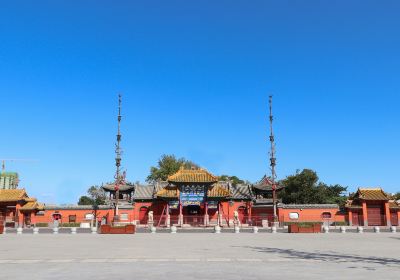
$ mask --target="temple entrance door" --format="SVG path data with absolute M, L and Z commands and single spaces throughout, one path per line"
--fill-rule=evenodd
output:
M 241 224 L 245 224 L 246 222 L 246 218 L 245 220 L 246 214 L 246 208 L 244 207 L 239 207 L 237 211 L 238 211 L 239 216 L 239 220 Z
M 395 211 L 391 212 L 391 225 L 394 226 L 398 226 L 399 224 L 397 212 L 393 212 Z
M 358 212 L 353 212 L 352 215 L 352 222 L 353 226 L 359 226 L 360 224 L 360 216 Z
M 186 224 L 194 227 L 203 226 L 204 224 L 204 217 L 201 212 L 201 207 L 196 205 L 191 205 L 184 207 L 185 209 L 184 213 L 186 213 L 186 215 L 184 215 L 184 224 Z
M 146 207 L 141 207 L 140 210 L 139 214 L 139 218 L 140 224 L 147 224 L 148 222 L 148 208 Z
M 368 205 L 367 209 L 368 217 L 368 225 L 371 226 L 381 226 L 384 224 L 383 219 L 384 216 L 383 207 L 379 205 Z

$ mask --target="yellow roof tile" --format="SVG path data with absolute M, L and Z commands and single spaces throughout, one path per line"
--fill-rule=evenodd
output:
M 400 209 L 400 204 L 393 200 L 391 201 L 389 201 L 389 208 L 392 209 Z
M 0 202 L 16 202 L 22 200 L 24 200 L 28 198 L 26 191 L 23 189 L 8 189 L 6 190 L 0 190 Z
M 377 200 L 384 201 L 389 200 L 389 196 L 380 188 L 359 188 L 359 189 L 356 195 L 359 199 L 366 200 Z
M 208 190 L 208 197 L 211 198 L 224 198 L 232 196 L 232 192 L 228 190 L 228 189 L 224 187 L 219 184 L 216 184 L 215 186 Z
M 203 169 L 193 169 L 187 170 L 182 167 L 177 173 L 168 177 L 168 182 L 173 183 L 215 183 L 218 181 L 218 177 L 213 175 L 207 171 Z
M 44 205 L 40 203 L 39 203 L 36 201 L 31 201 L 27 203 L 19 210 L 23 211 L 34 210 L 44 210 Z
M 156 197 L 159 198 L 174 198 L 178 199 L 180 193 L 177 187 L 173 186 L 167 186 L 156 193 Z

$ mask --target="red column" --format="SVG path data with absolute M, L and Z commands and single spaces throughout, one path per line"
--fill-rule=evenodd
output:
M 33 210 L 30 214 L 31 224 L 32 226 L 36 224 L 36 213 L 34 213 Z
M 182 203 L 183 202 L 179 201 L 179 220 L 180 226 L 183 226 L 183 208 Z
M 166 207 L 166 211 L 167 217 L 166 215 L 167 221 L 167 226 L 169 229 L 171 225 L 170 214 L 169 202 L 168 201 Z
M 390 228 L 391 224 L 391 216 L 390 211 L 389 202 L 385 202 L 384 209 L 385 207 L 385 216 L 386 226 L 389 226 Z
M 209 218 L 208 213 L 208 202 L 205 202 L 205 212 L 204 219 L 206 228 L 207 227 L 209 222 L 208 221 Z
M 253 225 L 252 220 L 252 202 L 249 202 L 248 205 L 248 210 L 249 222 L 250 220 Z
M 348 217 L 349 225 L 352 226 L 353 224 L 352 215 L 352 211 L 350 208 L 348 211 Z
M 16 204 L 16 210 L 15 214 L 17 218 L 16 222 L 18 223 L 18 227 L 23 227 L 23 220 L 24 216 L 22 212 L 20 212 L 21 205 L 20 204 Z
M 221 226 L 222 226 L 222 220 L 221 205 L 219 200 L 218 203 L 218 225 Z
M 362 208 L 363 216 L 364 226 L 368 226 L 368 218 L 367 205 L 365 201 L 363 202 L 362 203 Z
M 398 226 L 400 226 L 400 210 L 397 210 L 398 222 Z

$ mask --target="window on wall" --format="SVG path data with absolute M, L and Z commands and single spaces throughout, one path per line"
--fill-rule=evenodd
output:
M 326 212 L 322 213 L 322 218 L 325 219 L 331 219 L 332 218 L 332 214 L 329 212 Z
M 94 219 L 94 215 L 90 213 L 89 213 L 85 215 L 85 219 L 88 220 L 93 220 Z
M 76 215 L 69 215 L 69 223 L 76 223 Z
M 299 213 L 295 212 L 293 212 L 289 214 L 289 219 L 292 220 L 298 220 L 299 218 Z

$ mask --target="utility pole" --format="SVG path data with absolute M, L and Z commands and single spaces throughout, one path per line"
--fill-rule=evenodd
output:
M 122 152 L 120 143 L 122 138 L 121 133 L 121 119 L 122 121 L 121 111 L 122 97 L 120 93 L 119 95 L 118 124 L 118 130 L 116 148 L 115 152 L 116 154 L 116 159 L 115 157 L 116 164 L 115 185 L 116 196 L 114 214 L 114 220 L 119 221 L 119 210 L 118 208 L 120 191 L 120 187 L 123 182 L 123 178 L 121 176 L 121 168 Z
M 269 97 L 269 104 L 270 118 L 269 116 L 270 124 L 270 137 L 269 135 L 271 145 L 270 158 L 270 163 L 272 176 L 271 179 L 272 183 L 273 201 L 274 219 L 274 223 L 278 223 L 279 222 L 277 214 L 277 205 L 276 188 L 277 190 L 276 181 L 277 178 L 276 173 L 276 157 L 275 140 L 273 128 L 273 119 L 274 121 L 272 106 L 273 101 L 273 97 L 271 94 Z

